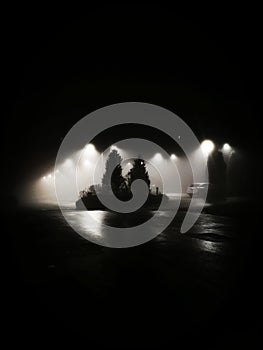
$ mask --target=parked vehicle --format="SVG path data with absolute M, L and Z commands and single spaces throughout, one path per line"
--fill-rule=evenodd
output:
M 191 197 L 199 197 L 197 198 L 203 197 L 206 191 L 207 191 L 207 195 L 210 194 L 213 188 L 213 186 L 209 183 L 192 183 L 187 189 L 187 194 Z

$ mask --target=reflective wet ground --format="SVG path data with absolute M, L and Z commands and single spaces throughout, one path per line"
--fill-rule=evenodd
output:
M 192 343 L 210 349 L 223 347 L 226 341 L 231 344 L 244 337 L 244 341 L 258 336 L 260 327 L 254 312 L 261 312 L 261 294 L 259 268 L 259 245 L 260 239 L 256 227 L 241 214 L 222 216 L 222 209 L 212 206 L 208 211 L 203 213 L 192 229 L 186 234 L 180 234 L 180 226 L 186 211 L 180 210 L 172 223 L 164 232 L 148 243 L 133 248 L 113 249 L 93 244 L 74 232 L 64 219 L 59 210 L 27 210 L 5 216 L 8 226 L 5 233 L 8 238 L 7 260 L 8 300 L 7 324 L 15 322 L 21 325 L 21 336 L 26 337 L 25 330 L 41 338 L 61 340 L 85 341 L 87 345 L 128 348 L 151 347 L 156 346 L 160 348 L 175 347 L 181 342 L 186 346 Z M 97 226 L 90 226 L 85 218 L 87 213 L 68 210 L 68 215 L 84 227 L 90 235 L 104 235 L 100 225 L 103 221 L 112 224 L 119 224 L 115 213 L 97 211 L 92 213 L 98 220 Z M 167 214 L 159 211 L 158 215 L 160 219 Z M 148 217 L 152 213 L 145 213 L 140 215 Z M 216 216 L 215 210 L 221 214 Z

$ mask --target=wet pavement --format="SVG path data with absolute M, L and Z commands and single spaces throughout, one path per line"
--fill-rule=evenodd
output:
M 261 330 L 253 311 L 261 313 L 259 278 L 259 246 L 261 239 L 257 231 L 257 225 L 236 215 L 236 211 L 226 210 L 227 216 L 223 216 L 221 207 L 210 206 L 208 212 L 204 211 L 192 229 L 185 234 L 180 234 L 180 227 L 185 214 L 184 210 L 179 211 L 175 219 L 166 230 L 150 242 L 134 248 L 118 249 L 108 248 L 91 243 L 77 234 L 69 227 L 59 210 L 27 210 L 16 213 L 14 221 L 11 214 L 6 216 L 9 253 L 9 265 L 7 270 L 8 290 L 10 309 L 8 322 L 12 325 L 14 317 L 23 327 L 41 338 L 61 340 L 84 340 L 90 345 L 127 348 L 152 347 L 174 347 L 181 342 L 185 345 L 192 343 L 201 345 L 205 349 L 221 348 L 225 343 L 229 344 L 248 341 L 252 336 L 255 340 Z M 68 213 L 76 220 L 85 217 L 85 213 L 69 210 Z M 116 221 L 113 213 L 108 213 L 103 219 L 110 223 Z M 90 234 L 99 234 L 99 229 L 93 227 Z M 104 214 L 97 212 L 93 214 L 101 218 Z M 160 219 L 166 213 L 159 212 Z M 21 336 L 26 337 L 24 330 Z

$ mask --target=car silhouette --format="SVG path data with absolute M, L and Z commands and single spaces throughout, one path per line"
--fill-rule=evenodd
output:
M 213 188 L 212 184 L 208 183 L 192 183 L 187 189 L 186 193 L 191 197 L 195 197 L 200 198 L 205 196 L 205 193 L 210 194 L 213 189 Z

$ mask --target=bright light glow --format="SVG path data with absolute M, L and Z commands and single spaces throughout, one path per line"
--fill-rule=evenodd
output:
M 92 144 L 87 144 L 84 149 L 83 155 L 85 159 L 86 157 L 91 158 L 95 157 L 96 153 L 96 150 L 94 145 Z
M 201 148 L 204 154 L 207 156 L 213 151 L 215 146 L 214 147 L 214 143 L 210 140 L 204 140 L 201 144 Z
M 67 167 L 72 165 L 72 160 L 68 158 L 67 158 L 64 163 L 63 165 Z
M 161 154 L 162 153 L 156 153 L 153 158 L 153 161 L 159 162 L 163 160 L 163 158 Z
M 116 150 L 117 152 L 118 148 L 118 147 L 114 145 L 113 145 L 110 147 L 111 151 L 114 150 Z
M 226 152 L 230 152 L 232 148 L 228 143 L 225 143 L 223 146 L 223 151 Z
M 103 156 L 97 151 L 96 145 L 86 144 L 82 145 L 81 149 L 73 153 L 67 153 L 65 158 L 52 169 L 46 170 L 36 183 L 31 196 L 33 201 L 40 203 L 57 203 L 56 193 L 62 196 L 65 206 L 74 205 L 80 190 L 87 188 L 95 182 L 100 183 L 105 170 L 105 165 L 111 148 L 106 150 Z M 164 154 L 162 150 L 158 147 L 154 148 L 150 147 L 146 149 L 145 153 L 140 157 L 142 148 L 136 143 L 133 150 L 127 149 L 121 144 L 117 143 L 112 145 L 113 149 L 117 149 L 123 160 L 123 176 L 126 176 L 129 171 L 133 166 L 134 160 L 140 158 L 140 162 L 144 160 L 152 183 L 151 188 L 154 194 L 157 187 L 166 193 L 178 193 L 185 192 L 192 180 L 188 162 L 183 156 L 178 157 L 176 153 Z M 175 181 L 174 169 L 178 161 L 181 163 L 179 169 L 182 181 L 182 190 L 179 185 L 180 181 Z M 76 189 L 68 185 L 74 181 L 78 184 Z M 93 172 L 96 166 L 95 177 Z M 167 184 L 164 190 L 163 184 Z M 226 157 L 229 155 L 225 153 Z
M 93 144 L 89 144 L 85 146 L 85 151 L 90 152 L 88 153 L 93 152 L 95 151 L 95 148 Z

